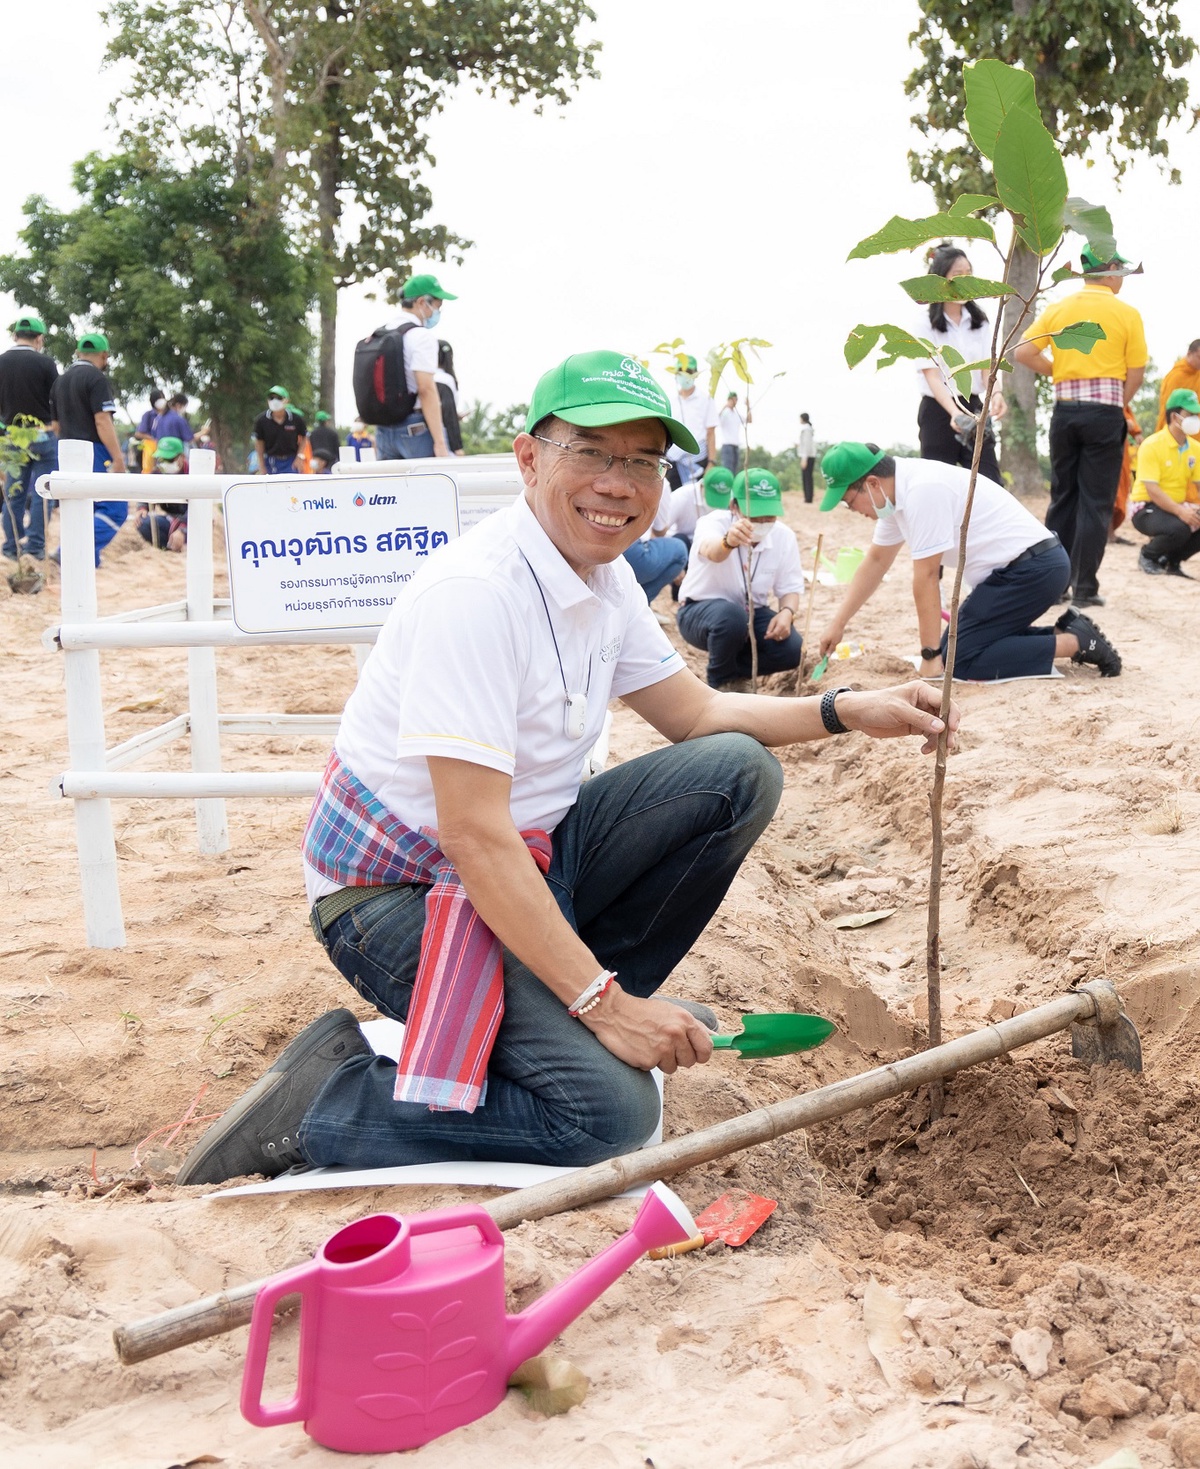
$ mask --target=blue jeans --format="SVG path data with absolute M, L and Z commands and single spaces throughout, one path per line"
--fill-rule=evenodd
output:
M 725 733 L 651 752 L 587 781 L 553 837 L 553 857 L 546 880 L 562 913 L 603 966 L 617 971 L 622 988 L 641 997 L 652 997 L 703 931 L 750 849 L 773 815 L 782 791 L 782 768 L 769 752 L 748 736 Z M 354 1057 L 333 1073 L 309 1108 L 299 1133 L 302 1153 L 312 1164 L 374 1167 L 453 1159 L 510 1160 L 562 1166 L 588 1165 L 641 1145 L 657 1124 L 659 1100 L 652 1076 L 617 1059 L 524 965 L 504 952 L 505 1010 L 489 1060 L 485 1101 L 473 1114 L 393 1101 L 396 1063 L 381 1057 Z M 424 885 L 409 885 L 366 901 L 331 923 L 322 940 L 335 966 L 383 1015 L 406 1019 L 425 919 Z
M 734 474 L 738 472 L 740 456 L 740 446 L 736 444 L 722 444 L 720 448 L 720 457 L 722 466 Z
M 643 589 L 649 602 L 687 566 L 688 548 L 678 537 L 665 536 L 636 542 L 624 552 L 625 558 L 633 568 L 638 582 Z
M 1056 637 L 1056 628 L 1030 626 L 1059 599 L 1072 565 L 1062 545 L 996 570 L 975 588 L 960 606 L 955 668 L 955 677 L 981 681 L 1049 674 L 1053 666 Z M 944 658 L 948 643 L 948 630 L 942 636 L 941 649 Z
M 744 606 L 719 598 L 689 601 L 680 607 L 677 620 L 680 633 L 689 644 L 708 652 L 707 683 L 713 687 L 752 676 L 752 665 L 747 614 Z M 786 640 L 766 640 L 766 630 L 775 614 L 770 607 L 756 606 L 754 618 L 758 671 L 762 675 L 793 669 L 801 663 L 802 637 L 793 629 Z
M 36 491 L 37 480 L 57 468 L 57 438 L 48 431 L 28 446 L 29 459 L 21 468 L 18 475 L 9 477 L 4 487 L 3 526 L 4 537 L 1 555 L 16 558 L 22 541 L 28 554 L 39 559 L 45 556 L 46 503 Z
M 276 456 L 267 454 L 265 458 L 265 470 L 267 475 L 291 474 L 296 472 L 296 456 Z
M 377 426 L 375 430 L 376 448 L 376 458 L 380 460 L 425 458 L 434 456 L 433 437 L 420 411 L 415 411 L 398 425 Z

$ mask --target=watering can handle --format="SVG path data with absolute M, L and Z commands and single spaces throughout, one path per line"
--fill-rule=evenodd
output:
M 243 1416 L 254 1425 L 266 1427 L 302 1420 L 308 1416 L 308 1410 L 303 1352 L 304 1341 L 302 1336 L 300 1365 L 296 1393 L 289 1399 L 268 1405 L 262 1403 L 261 1398 L 267 1354 L 276 1306 L 285 1295 L 299 1293 L 305 1297 L 304 1310 L 311 1309 L 310 1298 L 306 1293 L 313 1280 L 317 1266 L 314 1260 L 277 1275 L 264 1283 L 255 1297 L 243 1377 L 240 1406 Z
M 411 1235 L 433 1233 L 449 1228 L 477 1227 L 484 1242 L 493 1245 L 503 1245 L 503 1236 L 491 1215 L 480 1206 L 452 1206 L 448 1209 L 427 1211 L 416 1215 L 406 1216 L 405 1223 Z

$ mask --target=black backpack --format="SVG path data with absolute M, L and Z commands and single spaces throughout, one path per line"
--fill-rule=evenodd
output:
M 418 323 L 406 322 L 401 326 L 390 330 L 382 326 L 356 345 L 353 369 L 353 386 L 358 416 L 368 425 L 390 426 L 402 423 L 417 407 L 416 395 L 406 388 L 403 338 Z

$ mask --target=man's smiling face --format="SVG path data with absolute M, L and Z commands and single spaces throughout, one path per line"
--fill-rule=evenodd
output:
M 513 445 L 526 487 L 526 497 L 538 521 L 573 570 L 585 579 L 594 566 L 613 561 L 651 526 L 662 496 L 662 481 L 656 478 L 652 483 L 630 477 L 622 460 L 626 455 L 654 459 L 664 454 L 668 442 L 665 428 L 654 418 L 604 427 L 583 428 L 552 417 L 538 427 L 538 439 L 528 434 L 518 435 Z M 614 456 L 613 463 L 599 474 L 582 459 L 543 439 L 594 450 L 599 455 Z

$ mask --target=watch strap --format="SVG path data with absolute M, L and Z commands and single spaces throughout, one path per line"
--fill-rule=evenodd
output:
M 849 727 L 842 722 L 836 713 L 835 702 L 839 694 L 850 691 L 849 685 L 827 690 L 822 696 L 820 706 L 820 713 L 823 725 L 827 732 L 831 734 L 840 734 L 849 732 Z
M 940 645 L 937 647 L 922 647 L 920 651 L 922 659 L 926 661 L 930 661 L 942 657 Z

